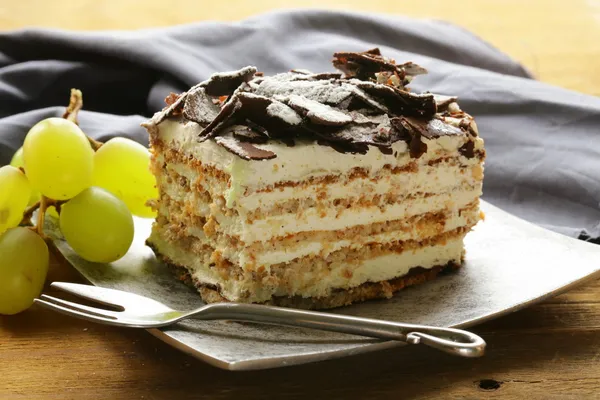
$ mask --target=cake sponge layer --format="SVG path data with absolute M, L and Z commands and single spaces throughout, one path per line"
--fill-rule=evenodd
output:
M 397 241 L 383 244 L 374 242 L 366 244 L 360 248 L 344 247 L 325 256 L 316 255 L 297 258 L 289 262 L 271 265 L 269 269 L 245 270 L 225 260 L 211 246 L 181 246 L 187 240 L 167 241 L 160 227 L 155 227 L 148 241 L 151 246 L 160 257 L 172 264 L 184 266 L 195 280 L 216 289 L 222 297 L 230 301 L 249 302 L 264 302 L 276 297 L 328 297 L 332 291 L 340 289 L 351 289 L 368 282 L 386 281 L 404 276 L 413 268 L 418 267 L 428 269 L 451 262 L 459 264 L 463 254 L 462 240 L 468 229 L 462 227 L 422 241 Z
M 417 267 L 410 269 L 408 273 L 401 277 L 385 281 L 365 283 L 351 289 L 340 289 L 333 291 L 328 297 L 319 297 L 305 298 L 300 296 L 286 297 L 288 296 L 273 297 L 262 304 L 305 309 L 327 309 L 345 306 L 355 303 L 378 299 L 389 299 L 398 291 L 436 278 L 439 274 L 459 269 L 463 260 L 459 262 L 450 262 L 444 265 L 440 265 L 427 269 Z M 221 295 L 218 289 L 199 280 L 192 275 L 186 267 L 174 263 L 168 258 L 157 252 L 157 256 L 169 267 L 177 278 L 199 292 L 203 300 L 207 303 L 228 302 L 229 300 Z

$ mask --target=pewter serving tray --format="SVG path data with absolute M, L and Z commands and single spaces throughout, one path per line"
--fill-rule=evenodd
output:
M 587 243 L 554 233 L 519 219 L 483 201 L 482 208 L 487 215 L 485 221 L 479 223 L 466 239 L 467 255 L 464 267 L 457 272 L 441 276 L 430 282 L 400 291 L 393 299 L 369 302 L 337 309 L 335 312 L 357 316 L 448 327 L 466 327 L 506 314 L 565 291 L 578 284 L 600 277 L 600 246 Z M 273 368 L 351 355 L 402 345 L 398 342 L 389 342 L 314 330 L 222 321 L 197 321 L 189 320 L 167 328 L 149 330 L 153 335 L 175 347 L 218 367 L 231 370 L 247 370 Z M 135 219 L 136 236 L 129 252 L 124 258 L 110 265 L 89 263 L 79 258 L 60 237 L 50 221 L 48 225 L 49 232 L 60 250 L 76 269 L 94 285 L 124 290 L 151 297 L 172 307 L 184 310 L 195 308 L 204 304 L 195 292 L 172 277 L 166 267 L 156 260 L 151 250 L 144 245 L 152 220 Z

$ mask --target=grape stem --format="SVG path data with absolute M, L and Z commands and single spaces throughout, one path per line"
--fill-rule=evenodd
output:
M 40 200 L 26 210 L 22 222 L 23 225 L 31 225 L 31 220 L 33 212 L 38 208 L 37 220 L 35 226 L 31 226 L 31 229 L 39 235 L 46 243 L 49 249 L 56 258 L 64 260 L 64 257 L 60 252 L 51 238 L 50 238 L 44 234 L 43 229 L 46 211 L 49 206 L 54 206 L 58 213 L 60 214 L 60 209 L 62 204 L 66 203 L 66 201 L 53 200 L 42 195 Z
M 94 151 L 96 151 L 104 144 L 101 142 L 97 141 L 90 137 L 86 135 L 86 136 L 92 147 Z
M 70 101 L 62 117 L 73 122 L 78 125 L 78 112 L 82 109 L 83 105 L 83 98 L 81 90 L 77 89 L 71 89 Z M 95 152 L 102 146 L 101 142 L 97 141 L 86 135 L 86 136 Z
M 60 214 L 60 209 L 62 205 L 67 202 L 64 200 L 53 200 L 44 196 L 42 196 L 40 201 L 37 202 L 26 209 L 23 215 L 20 225 L 25 226 L 32 226 L 32 229 L 41 236 L 44 237 L 42 233 L 45 213 L 49 206 L 54 206 L 58 214 Z M 38 211 L 37 219 L 34 227 L 31 221 L 33 214 L 37 209 Z
M 83 99 L 81 90 L 75 89 L 71 89 L 70 100 L 69 104 L 66 109 L 62 117 L 63 118 L 75 123 L 78 124 L 78 112 L 82 109 L 83 105 Z
M 20 225 L 26 225 L 31 226 L 32 224 L 31 219 L 35 210 L 37 210 L 40 206 L 40 201 L 38 201 L 28 208 L 27 208 L 23 214 L 23 217 L 21 222 Z
M 36 231 L 41 238 L 46 239 L 46 237 L 43 231 L 44 222 L 45 216 L 45 212 L 48 206 L 48 200 L 49 200 L 46 196 L 42 195 L 39 204 L 39 208 L 37 216 L 36 227 Z

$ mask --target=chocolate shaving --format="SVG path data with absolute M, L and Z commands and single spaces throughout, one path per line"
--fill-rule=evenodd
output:
M 302 122 L 302 118 L 291 108 L 284 103 L 277 100 L 270 100 L 271 102 L 266 108 L 267 115 L 273 118 L 278 119 L 284 123 L 293 126 L 298 125 Z
M 335 53 L 333 63 L 334 67 L 344 72 L 346 79 L 355 78 L 366 81 L 377 81 L 376 74 L 384 72 L 392 72 L 398 79 L 398 85 L 402 88 L 408 84 L 414 76 L 428 73 L 425 69 L 411 62 L 406 63 L 401 65 L 397 65 L 394 60 L 383 57 L 379 49 L 375 48 L 364 52 L 341 52 Z
M 364 52 L 366 54 L 370 54 L 376 56 L 382 56 L 382 54 L 379 48 L 377 47 L 370 49 Z
M 385 71 L 397 71 L 397 66 L 392 61 L 387 61 L 382 57 L 380 52 L 375 52 L 375 48 L 371 51 L 358 53 L 359 52 L 342 52 L 334 53 L 333 66 L 345 73 L 346 78 L 357 78 L 363 80 L 373 79 L 375 73 Z
M 362 113 L 355 111 L 350 111 L 349 114 L 352 119 L 353 122 L 357 124 L 370 124 L 374 122 L 373 119 L 366 115 Z
M 187 96 L 187 92 L 178 95 L 172 92 L 165 98 L 165 102 L 167 106 L 152 118 L 151 123 L 157 125 L 164 121 L 168 117 L 180 115 L 183 111 L 183 103 Z
M 317 143 L 324 146 L 328 146 L 340 153 L 347 154 L 347 153 L 356 154 L 363 154 L 361 155 L 367 154 L 368 150 L 368 145 L 359 143 L 352 143 L 352 144 L 345 142 L 332 142 L 328 140 L 318 139 Z
M 459 127 L 465 131 L 469 132 L 472 136 L 477 137 L 478 133 L 475 127 L 474 122 L 471 118 L 465 118 L 460 121 L 459 126 Z
M 215 138 L 216 142 L 230 152 L 245 160 L 266 160 L 274 158 L 278 156 L 273 152 L 261 149 L 248 142 L 240 141 L 233 137 L 229 136 L 220 136 Z
M 312 75 L 312 72 L 308 70 L 304 69 L 291 69 L 290 72 L 303 75 Z
M 411 158 L 418 158 L 427 152 L 427 146 L 421 139 L 426 130 L 422 125 L 403 117 L 391 119 L 391 124 L 395 129 L 400 139 L 405 141 L 408 145 Z
M 378 111 L 382 113 L 388 113 L 389 111 L 387 106 L 377 101 L 363 90 L 355 86 L 352 91 L 352 100 L 348 106 L 348 110 L 355 110 L 360 109 L 360 106 L 357 106 L 357 102 L 367 107 Z
M 431 139 L 437 138 L 443 136 L 458 136 L 464 133 L 458 128 L 454 126 L 444 122 L 443 120 L 436 118 L 427 121 L 418 121 L 421 125 L 425 124 L 425 128 L 423 130 L 423 135 L 428 138 Z M 415 123 L 416 119 L 409 119 Z
M 248 124 L 252 121 L 245 121 L 246 125 L 234 125 L 227 128 L 222 132 L 222 135 L 227 135 L 225 134 L 230 133 L 238 140 L 257 144 L 263 144 L 269 141 L 269 136 L 265 133 L 267 132 L 263 133 L 251 128 Z
M 202 131 L 200 135 L 203 140 L 218 135 L 222 129 L 233 124 L 237 121 L 242 120 L 249 120 L 264 128 L 271 133 L 270 137 L 284 136 L 292 126 L 299 125 L 302 120 L 300 116 L 291 108 L 285 104 L 276 100 L 267 97 L 245 92 L 240 92 L 233 95 L 221 110 L 215 119 Z
M 447 111 L 449 105 L 452 103 L 457 101 L 457 97 L 440 95 L 434 95 L 434 98 L 438 112 L 443 112 Z
M 417 158 L 427 151 L 426 139 L 455 135 L 476 134 L 471 118 L 464 112 L 449 112 L 450 105 L 457 101 L 455 97 L 411 93 L 405 86 L 414 76 L 426 73 L 425 69 L 413 63 L 396 64 L 394 60 L 383 57 L 378 48 L 359 53 L 345 52 L 335 54 L 334 65 L 346 74 L 344 79 L 341 73 L 315 73 L 299 69 L 268 77 L 256 72 L 256 67 L 247 67 L 236 71 L 217 74 L 180 95 L 172 94 L 165 99 L 167 106 L 150 121 L 154 126 L 169 117 L 179 115 L 204 127 L 199 136 L 199 142 L 212 138 L 229 151 L 247 160 L 258 160 L 276 157 L 274 153 L 252 145 L 278 140 L 290 146 L 294 145 L 297 139 L 313 141 L 329 146 L 340 152 L 365 154 L 372 145 L 385 154 L 393 154 L 392 145 L 399 140 L 407 142 L 411 158 Z M 467 143 L 461 150 L 472 157 L 473 147 Z
M 411 157 L 414 158 L 418 158 L 422 156 L 423 154 L 427 152 L 427 145 L 419 139 L 421 138 L 419 137 L 415 137 L 410 143 L 409 152 Z
M 425 93 L 423 94 L 416 94 L 395 88 L 393 88 L 398 98 L 402 98 L 406 104 L 401 106 L 398 102 L 394 104 L 398 106 L 397 112 L 406 115 L 414 115 L 428 119 L 434 116 L 437 111 L 436 105 L 432 94 Z M 395 107 L 389 106 L 392 111 L 394 111 Z
M 242 117 L 252 121 L 266 129 L 272 138 L 275 137 L 285 136 L 288 131 L 301 123 L 302 119 L 294 110 L 285 104 L 277 100 L 251 93 L 240 93 L 238 96 L 241 106 L 238 113 Z
M 405 63 L 398 66 L 398 67 L 404 71 L 407 76 L 414 76 L 423 75 L 428 73 L 427 69 L 424 68 L 412 62 L 407 62 Z
M 337 79 L 341 79 L 343 74 L 339 73 L 320 73 L 318 74 L 311 74 L 308 78 L 315 80 L 322 80 Z
M 390 85 L 385 85 L 353 79 L 350 82 L 354 84 L 359 88 L 377 98 L 382 99 L 389 110 L 389 112 L 395 115 L 403 115 L 416 116 L 426 118 L 432 118 L 436 113 L 436 103 L 432 94 L 415 94 L 398 89 Z
M 385 120 L 378 124 L 372 124 L 371 126 L 359 125 L 350 125 L 342 127 L 322 126 L 317 126 L 309 128 L 313 134 L 319 138 L 320 143 L 326 143 L 335 144 L 338 151 L 343 149 L 347 152 L 365 154 L 368 150 L 369 145 L 377 147 L 385 154 L 392 154 L 392 143 L 401 139 L 397 133 L 392 127 L 389 120 Z
M 469 159 L 474 157 L 475 156 L 474 147 L 474 142 L 472 141 L 467 141 L 464 145 L 459 148 L 459 152 L 464 156 Z
M 345 125 L 353 121 L 353 118 L 349 115 L 337 110 L 330 106 L 296 95 L 292 95 L 287 100 L 287 104 L 297 112 L 308 118 L 312 122 L 316 124 L 334 126 L 338 126 Z
M 393 150 L 391 146 L 378 146 L 379 150 L 384 154 L 388 155 L 392 155 L 393 154 Z
M 241 104 L 236 96 L 234 95 L 226 102 L 219 113 L 202 131 L 199 136 L 201 141 L 203 141 L 213 137 L 217 135 L 221 129 L 234 123 L 232 117 L 236 110 L 240 108 Z
M 245 124 L 252 130 L 258 134 L 268 137 L 269 135 L 266 129 L 263 127 L 255 123 L 248 119 L 246 119 Z
M 186 97 L 183 109 L 183 116 L 187 119 L 195 122 L 201 125 L 205 126 L 211 123 L 216 118 L 220 111 L 220 107 L 214 103 L 212 98 L 207 95 L 203 86 L 189 91 Z
M 258 70 L 254 67 L 249 66 L 236 71 L 213 74 L 204 85 L 206 93 L 211 96 L 216 96 L 231 95 L 241 84 L 249 81 L 253 78 L 257 71 Z

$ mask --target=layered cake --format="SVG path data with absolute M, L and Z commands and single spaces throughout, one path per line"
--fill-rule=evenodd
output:
M 459 267 L 464 257 L 463 238 L 480 219 L 479 200 L 482 190 L 484 147 L 473 118 L 459 108 L 456 97 L 412 93 L 406 86 L 414 77 L 427 72 L 414 63 L 397 64 L 375 49 L 361 53 L 335 53 L 333 64 L 340 72 L 314 73 L 301 69 L 266 77 L 253 67 L 214 75 L 180 95 L 170 94 L 165 108 L 144 125 L 150 134 L 152 166 L 160 196 L 153 204 L 158 214 L 148 242 L 158 257 L 177 271 L 180 278 L 194 285 L 206 302 L 228 301 L 271 304 L 307 308 L 330 308 L 375 298 L 388 298 L 401 289 L 433 278 L 442 271 Z

